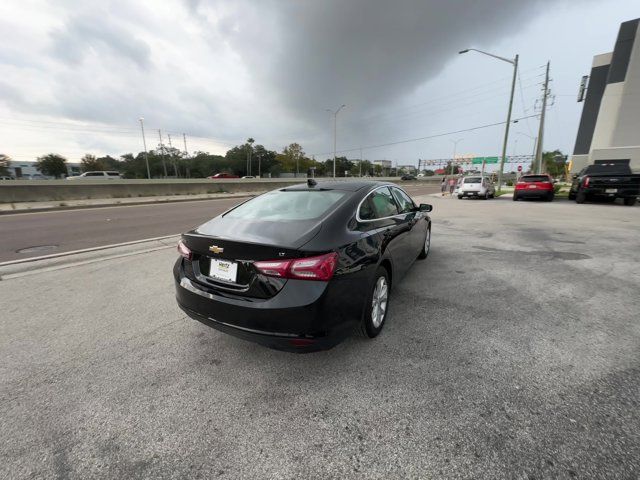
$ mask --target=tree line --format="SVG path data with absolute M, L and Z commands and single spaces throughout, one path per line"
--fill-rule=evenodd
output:
M 112 170 L 120 172 L 125 178 L 138 179 L 147 178 L 147 159 L 149 166 L 149 172 L 152 178 L 203 178 L 219 173 L 228 173 L 239 176 L 249 175 L 278 177 L 283 174 L 307 174 L 311 168 L 317 177 L 333 176 L 333 159 L 318 161 L 308 157 L 300 145 L 293 143 L 283 148 L 282 152 L 270 151 L 250 138 L 244 144 L 235 146 L 227 151 L 224 156 L 201 151 L 188 155 L 176 148 L 162 145 L 148 152 L 127 153 L 115 158 L 109 155 L 100 157 L 90 154 L 84 155 L 79 163 L 81 172 L 101 170 Z M 373 164 L 369 160 L 354 161 L 342 156 L 336 158 L 336 176 L 387 176 L 395 173 Z M 35 168 L 44 175 L 60 178 L 68 175 L 67 158 L 54 153 L 50 153 L 37 158 Z M 566 157 L 558 150 L 543 153 L 543 165 L 546 171 L 554 176 L 559 176 L 564 172 Z M 0 176 L 10 175 L 8 168 L 11 158 L 0 153 Z M 458 166 L 449 162 L 444 168 L 447 173 L 458 173 Z M 422 170 L 427 177 L 435 173 L 431 170 Z
M 283 174 L 299 174 L 303 176 L 313 170 L 314 177 L 333 176 L 333 158 L 318 162 L 308 156 L 299 144 L 293 143 L 285 147 L 279 152 L 267 149 L 250 138 L 243 144 L 235 146 L 227 151 L 225 155 L 217 155 L 202 151 L 197 151 L 189 155 L 176 148 L 160 145 L 156 148 L 147 152 L 127 153 L 116 158 L 109 155 L 99 157 L 91 154 L 84 155 L 80 162 L 80 171 L 112 170 L 120 172 L 125 178 L 136 179 L 147 179 L 147 161 L 151 178 L 203 178 L 219 173 L 228 173 L 239 176 L 249 175 L 278 177 Z M 336 158 L 336 176 L 380 176 L 387 173 L 378 165 L 373 165 L 369 160 L 353 161 L 343 156 Z M 44 175 L 60 178 L 68 175 L 67 163 L 68 159 L 58 154 L 50 153 L 36 158 L 36 169 Z

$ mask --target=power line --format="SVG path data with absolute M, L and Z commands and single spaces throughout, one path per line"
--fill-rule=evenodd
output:
M 367 150 L 400 144 L 436 138 L 450 135 L 478 130 L 491 127 L 506 124 L 505 120 L 500 122 L 492 123 L 469 128 L 446 132 L 422 137 L 400 140 L 381 144 L 371 145 L 337 151 L 336 153 L 346 153 L 356 151 L 360 149 Z M 531 116 L 522 117 L 511 120 L 511 122 L 519 121 L 528 118 L 536 117 L 538 115 L 529 115 Z M 330 152 L 325 152 L 321 153 L 315 153 L 312 155 L 320 156 L 332 154 Z
M 435 98 L 428 101 L 406 107 L 392 112 L 373 115 L 362 120 L 349 122 L 353 125 L 365 125 L 373 123 L 381 123 L 410 116 L 422 114 L 432 114 L 447 109 L 459 108 L 471 104 L 495 98 L 503 95 L 508 86 L 506 85 L 501 85 L 482 92 L 471 94 L 474 90 L 477 90 L 482 87 L 477 87 L 460 92 Z M 533 87 L 538 84 L 537 80 L 522 87 L 525 89 Z M 538 75 L 525 78 L 526 81 L 536 79 Z M 482 99 L 481 97 L 494 93 L 498 94 Z M 450 107 L 458 103 L 462 104 L 459 107 Z M 486 86 L 497 82 L 489 82 Z M 468 101 L 480 98 L 478 101 Z M 407 110 L 415 109 L 415 111 L 407 111 Z
M 407 113 L 380 120 L 376 125 L 383 125 L 390 122 L 396 122 L 405 118 L 412 117 L 417 117 L 427 115 L 432 115 L 468 107 L 468 106 L 493 100 L 493 99 L 502 97 L 506 94 L 506 89 L 502 89 L 501 93 L 484 98 L 480 98 L 480 94 L 476 100 L 472 100 L 473 97 L 455 100 L 453 100 L 447 104 L 437 105 L 434 109 Z M 373 120 L 368 122 L 351 122 L 352 126 L 357 125 L 361 127 L 375 122 Z M 533 87 L 537 85 L 537 83 L 531 85 L 525 88 Z
M 520 71 L 517 72 L 518 77 L 518 81 L 520 94 L 522 105 L 523 110 L 523 114 L 526 115 L 528 110 L 526 107 L 522 82 Z M 532 135 L 532 131 L 528 119 L 525 122 L 530 135 Z

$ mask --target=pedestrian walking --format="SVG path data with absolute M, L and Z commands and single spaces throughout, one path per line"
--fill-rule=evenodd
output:
M 453 176 L 449 181 L 449 191 L 450 195 L 452 195 L 455 189 L 456 184 L 456 180 Z
M 442 196 L 445 196 L 446 191 L 447 187 L 447 181 L 446 177 L 443 177 L 441 184 L 441 190 Z

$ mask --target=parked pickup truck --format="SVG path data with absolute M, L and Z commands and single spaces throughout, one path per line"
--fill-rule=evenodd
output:
M 631 206 L 635 204 L 640 193 L 640 174 L 632 174 L 628 160 L 600 160 L 586 167 L 574 176 L 569 195 L 569 200 L 574 200 L 578 203 L 583 203 L 588 200 L 597 199 L 608 199 L 613 202 L 617 198 L 622 198 L 625 205 Z

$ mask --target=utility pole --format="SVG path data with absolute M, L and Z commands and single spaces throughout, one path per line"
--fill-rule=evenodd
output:
M 188 151 L 187 149 L 186 136 L 184 132 L 182 135 L 183 136 L 184 148 L 184 152 L 185 158 L 188 158 Z M 186 178 L 190 178 L 190 174 L 189 163 L 191 163 L 187 161 L 186 164 Z
M 173 159 L 173 149 L 171 140 L 171 136 L 170 134 L 166 134 L 168 135 L 168 140 L 170 147 L 172 155 L 172 161 L 174 168 L 174 173 L 177 179 L 179 177 L 177 167 L 177 161 L 174 157 Z
M 542 153 L 543 145 L 544 125 L 546 112 L 547 100 L 549 93 L 549 76 L 550 62 L 547 62 L 546 69 L 545 80 L 543 88 L 542 108 L 540 118 L 535 163 L 535 173 L 541 174 L 542 170 Z
M 141 127 L 143 143 L 145 155 L 145 160 L 147 172 L 148 179 L 150 179 L 150 170 L 149 166 L 148 153 L 146 145 L 146 142 L 143 123 L 144 119 L 143 117 L 140 117 L 139 120 Z
M 456 153 L 457 149 L 457 145 L 459 142 L 465 140 L 463 139 L 458 139 L 456 140 L 450 140 L 454 145 L 453 156 L 451 164 L 451 175 L 453 175 L 453 171 L 454 167 Z
M 512 109 L 517 75 L 519 56 L 520 55 L 516 54 L 513 63 L 514 68 L 512 82 L 510 98 L 508 110 L 507 119 L 505 127 L 505 133 L 504 137 L 502 153 L 498 175 L 498 190 L 501 191 L 504 165 L 506 159 L 509 131 L 511 120 Z
M 161 154 L 162 161 L 164 173 L 164 178 L 167 178 L 168 174 L 167 173 L 167 169 L 165 161 L 164 147 L 162 137 L 161 131 L 162 130 L 158 129 L 159 137 L 160 140 Z

